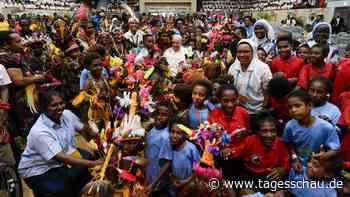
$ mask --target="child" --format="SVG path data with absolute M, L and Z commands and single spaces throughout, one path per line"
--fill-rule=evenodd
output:
M 265 63 L 266 63 L 267 54 L 265 50 L 263 49 L 265 48 L 259 47 L 257 49 L 257 53 L 259 60 Z
M 336 131 L 336 128 L 326 121 L 319 118 L 311 115 L 312 101 L 309 95 L 305 91 L 301 90 L 297 90 L 289 95 L 288 102 L 289 114 L 294 118 L 287 123 L 283 133 L 283 140 L 289 145 L 293 162 L 293 168 L 300 172 L 302 165 L 306 166 L 312 152 L 319 152 L 322 147 L 326 146 L 330 149 L 326 152 L 324 152 L 318 157 L 325 159 L 337 154 L 340 147 L 340 143 L 339 138 Z
M 231 152 L 228 152 L 227 155 L 233 157 L 238 157 L 242 159 L 245 166 L 249 172 L 250 176 L 262 176 L 271 180 L 281 180 L 285 174 L 286 175 L 289 170 L 289 163 L 288 148 L 286 144 L 285 145 L 281 138 L 277 136 L 277 126 L 274 118 L 270 114 L 263 112 L 258 115 L 258 120 L 257 124 L 258 128 L 257 134 L 251 135 L 245 138 L 244 143 L 240 146 L 236 148 L 231 149 Z
M 341 113 L 338 107 L 333 104 L 328 102 L 330 92 L 331 92 L 332 88 L 332 84 L 330 80 L 324 77 L 314 77 L 310 82 L 310 84 L 308 92 L 312 100 L 313 106 L 311 113 L 314 116 L 316 116 L 329 122 L 333 125 L 335 126 L 337 124 L 338 120 L 340 117 Z
M 171 160 L 172 155 L 170 142 L 169 127 L 169 120 L 174 114 L 174 110 L 171 103 L 167 101 L 163 101 L 158 104 L 155 113 L 155 125 L 147 134 L 145 140 L 146 145 L 145 148 L 145 158 L 150 162 L 146 168 L 146 179 L 149 184 L 155 183 L 157 177 L 165 166 L 170 167 L 164 164 L 168 163 L 166 162 Z
M 334 197 L 338 196 L 336 190 L 341 188 L 334 188 L 330 187 L 330 181 L 336 181 L 338 186 L 338 184 L 341 181 L 336 179 L 341 174 L 342 168 L 342 164 L 341 160 L 338 156 L 334 155 L 326 159 L 322 159 L 318 158 L 316 153 L 316 155 L 312 157 L 307 166 L 303 168 L 303 172 L 299 175 L 302 179 L 314 181 L 318 181 L 317 183 L 318 187 L 309 187 L 291 188 L 287 191 L 291 193 L 295 196 L 307 196 L 330 197 Z M 296 175 L 294 171 L 291 171 L 290 178 Z M 322 154 L 321 152 L 317 154 Z M 342 183 L 341 186 L 342 188 Z
M 225 85 L 227 84 L 221 86 L 219 90 L 217 95 L 220 100 L 221 107 L 217 108 L 210 112 L 208 119 L 209 123 L 217 123 L 221 125 L 228 133 L 232 135 L 232 143 L 235 143 L 236 140 L 240 141 L 241 137 L 246 136 L 250 128 L 249 122 L 249 117 L 248 113 L 246 109 L 238 105 L 238 92 L 236 88 L 232 85 Z
M 304 64 L 308 64 L 309 63 L 309 59 L 308 61 L 310 54 L 310 48 L 308 44 L 303 44 L 299 45 L 299 46 L 296 51 L 296 55 L 297 57 L 302 59 L 304 62 Z
M 195 145 L 190 142 L 186 140 L 186 135 L 185 131 L 181 130 L 180 125 L 184 125 L 184 122 L 178 119 L 173 119 L 170 124 L 171 131 L 170 132 L 170 141 L 173 149 L 172 154 L 172 185 L 174 189 L 174 193 L 177 194 L 180 190 L 184 186 L 189 183 L 192 177 L 192 170 L 193 164 L 199 162 L 200 158 L 200 154 Z
M 211 84 L 209 81 L 205 80 L 199 80 L 194 83 L 192 90 L 192 104 L 188 111 L 188 116 L 190 127 L 197 129 L 201 123 L 207 122 L 209 113 L 212 108 L 213 110 L 214 106 L 206 99 L 208 99 L 211 92 Z
M 278 50 L 279 56 L 275 57 L 272 61 L 271 69 L 275 76 L 277 75 L 280 76 L 285 76 L 288 80 L 294 84 L 296 84 L 297 83 L 300 71 L 304 63 L 303 60 L 293 55 L 292 54 L 292 39 L 290 35 L 283 35 L 278 38 L 277 43 Z
M 327 64 L 325 63 L 325 59 L 327 56 L 329 51 L 329 47 L 326 45 L 315 44 L 311 49 L 311 52 L 309 60 L 310 60 L 310 64 L 304 66 L 300 72 L 298 83 L 298 85 L 304 89 L 305 90 L 307 90 L 309 83 L 308 85 L 309 80 L 316 76 L 322 76 L 331 79 L 334 77 L 334 73 L 333 66 L 332 64 Z
M 108 127 L 109 119 L 110 121 L 111 112 L 110 99 L 112 95 L 110 87 L 108 81 L 102 76 L 101 57 L 97 54 L 94 51 L 87 55 L 91 58 L 91 62 L 88 67 L 90 74 L 89 78 L 86 82 L 84 89 L 88 94 L 93 96 L 90 103 L 90 107 L 88 112 L 89 120 L 94 122 L 100 129 Z
M 287 102 L 288 104 L 288 94 L 292 92 L 294 88 L 290 81 L 288 81 L 288 79 L 284 77 L 276 77 L 272 79 L 271 79 L 268 85 L 268 90 L 270 98 L 270 107 L 271 107 L 273 111 L 277 121 L 283 125 L 292 118 L 290 116 L 289 114 L 288 107 Z

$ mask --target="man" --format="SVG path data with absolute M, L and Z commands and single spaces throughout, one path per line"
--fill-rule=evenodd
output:
M 140 47 L 143 43 L 143 37 L 145 33 L 140 30 L 139 29 L 139 20 L 135 18 L 130 18 L 128 22 L 128 29 L 130 30 L 123 35 L 125 39 L 129 41 L 133 46 L 133 48 L 135 48 Z
M 248 38 L 251 38 L 253 34 L 253 21 L 251 16 L 244 16 L 243 20 L 244 24 L 244 27 L 246 30 Z
M 337 34 L 343 30 L 344 24 L 344 19 L 338 15 L 332 19 L 331 23 L 332 29 L 334 34 Z

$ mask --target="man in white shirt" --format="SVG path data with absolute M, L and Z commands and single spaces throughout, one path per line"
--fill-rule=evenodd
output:
M 166 50 L 165 51 L 163 56 L 165 57 L 169 65 L 169 68 L 172 76 L 174 76 L 174 77 L 185 68 L 188 66 L 186 62 L 186 55 L 188 55 L 188 50 L 183 47 L 182 44 L 182 37 L 179 35 L 173 35 L 172 40 L 172 47 L 171 47 Z
M 130 18 L 128 22 L 128 25 L 129 31 L 127 32 L 123 35 L 125 39 L 129 41 L 133 46 L 133 48 L 141 47 L 143 43 L 143 37 L 145 34 L 143 31 L 139 30 L 138 29 L 139 23 L 138 19 L 134 18 Z

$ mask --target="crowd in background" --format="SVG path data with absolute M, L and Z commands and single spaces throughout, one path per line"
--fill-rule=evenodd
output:
M 111 196 L 113 192 L 127 192 L 133 196 L 262 196 L 267 193 L 278 196 L 345 196 L 349 195 L 350 139 L 349 129 L 350 123 L 350 45 L 342 54 L 329 39 L 333 31 L 330 23 L 320 20 L 311 24 L 303 39 L 295 40 L 291 32 L 285 31 L 277 32 L 265 19 L 254 19 L 250 16 L 235 17 L 199 14 L 166 17 L 146 15 L 136 16 L 126 4 L 122 5 L 128 14 L 112 15 L 101 10 L 91 12 L 91 3 L 86 0 L 72 16 L 44 16 L 14 15 L 0 16 L 0 159 L 17 167 L 19 175 L 37 196 Z M 211 178 L 265 181 L 294 180 L 322 181 L 325 187 L 315 188 L 248 188 L 221 188 L 213 191 L 206 184 Z M 334 180 L 343 182 L 341 188 L 327 187 Z M 97 181 L 100 176 L 106 181 Z

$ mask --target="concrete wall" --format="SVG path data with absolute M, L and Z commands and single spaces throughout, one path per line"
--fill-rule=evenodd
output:
M 196 12 L 197 6 L 197 1 L 195 0 L 140 0 L 139 4 L 140 6 L 140 12 L 144 13 L 147 12 L 152 12 L 171 13 L 177 13 L 182 12 L 191 13 Z

